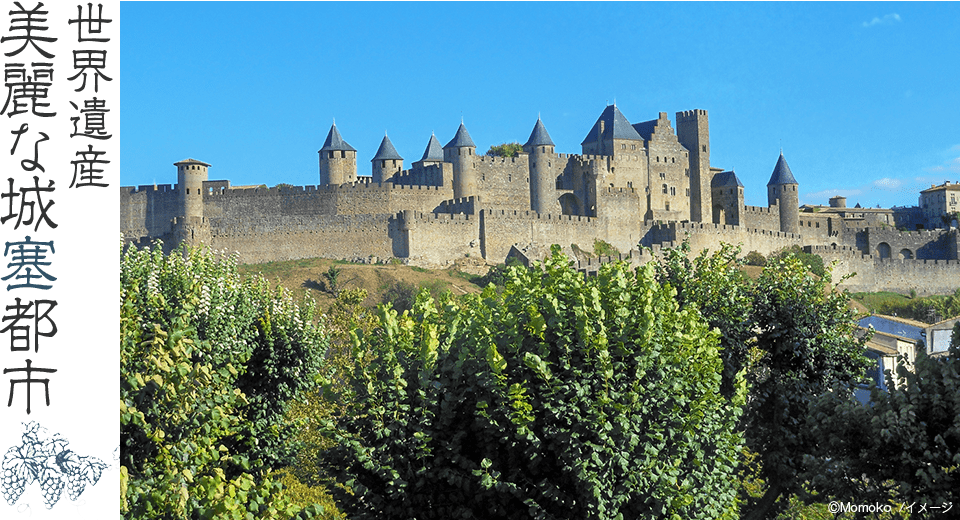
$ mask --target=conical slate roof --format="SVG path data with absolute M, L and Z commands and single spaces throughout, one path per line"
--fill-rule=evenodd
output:
M 539 117 L 532 132 L 528 140 L 524 145 L 525 147 L 532 146 L 555 146 L 553 142 Z
M 334 122 L 327 136 L 323 146 L 319 151 L 355 151 L 357 150 L 344 141 Z
M 375 156 L 371 161 L 384 160 L 403 160 L 396 150 L 389 137 L 385 135 Z
M 455 147 L 476 147 L 462 121 L 453 139 L 444 146 L 444 148 Z
M 798 184 L 789 167 L 781 151 L 777 164 L 767 185 L 766 186 L 788 184 Z
M 711 182 L 711 187 L 715 188 L 726 187 L 744 187 L 744 186 L 732 170 L 722 172 L 715 175 Z
M 582 141 L 581 145 L 608 139 L 643 140 L 636 130 L 615 105 L 608 105 L 584 140 Z M 602 135 L 600 135 L 600 124 L 602 120 L 604 123 L 604 130 Z
M 427 146 L 421 159 L 421 161 L 443 161 L 444 159 L 442 148 L 439 142 L 433 134 L 432 134 Z

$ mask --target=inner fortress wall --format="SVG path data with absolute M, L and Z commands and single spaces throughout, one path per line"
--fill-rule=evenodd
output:
M 607 236 L 605 224 L 596 218 L 581 216 L 542 214 L 526 211 L 510 211 L 485 208 L 480 211 L 480 232 L 483 257 L 490 261 L 497 262 L 504 262 L 513 244 L 537 244 L 542 245 L 559 244 L 565 248 L 573 244 L 592 250 L 595 238 L 606 240 Z M 631 248 L 628 246 L 620 250 L 626 251 Z
M 451 259 L 467 257 L 481 258 L 480 237 L 480 220 L 478 215 L 418 212 L 408 210 L 401 213 L 401 225 L 408 248 L 408 256 L 413 262 L 437 265 L 446 265 Z
M 528 157 L 525 153 L 514 157 L 500 157 L 476 156 L 477 172 L 477 195 L 482 196 L 485 206 L 500 209 L 530 209 L 530 177 Z
M 865 230 L 869 252 L 881 258 L 948 259 L 958 259 L 957 242 L 957 231 L 940 229 L 934 230 L 924 230 L 900 232 L 894 229 L 869 227 Z
M 774 205 L 768 207 L 744 206 L 744 212 L 741 218 L 741 226 L 750 229 L 762 229 L 780 231 L 780 225 L 779 206 Z

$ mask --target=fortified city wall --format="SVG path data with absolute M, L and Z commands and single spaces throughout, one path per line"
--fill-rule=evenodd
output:
M 734 172 L 711 166 L 706 110 L 677 112 L 677 134 L 665 112 L 656 119 L 632 125 L 615 105 L 608 105 L 582 143 L 582 154 L 555 153 L 555 146 L 540 119 L 517 157 L 481 156 L 462 122 L 454 138 L 444 146 L 432 135 L 422 158 L 404 171 L 403 159 L 386 136 L 371 163 L 372 177 L 357 176 L 358 155 L 333 126 L 319 155 L 321 186 L 231 186 L 228 180 L 207 180 L 209 164 L 191 158 L 177 163 L 178 182 L 191 187 L 188 192 L 169 184 L 120 188 L 120 227 L 127 243 L 140 246 L 161 239 L 168 250 L 182 243 L 239 252 L 241 262 L 250 263 L 317 257 L 342 259 L 393 258 L 420 265 L 444 265 L 467 256 L 500 263 L 510 255 L 540 255 L 553 244 L 590 251 L 599 239 L 626 253 L 602 259 L 580 258 L 582 271 L 590 272 L 603 262 L 624 258 L 637 265 L 659 255 L 661 250 L 689 239 L 693 254 L 731 244 L 766 255 L 799 244 L 829 260 L 841 260 L 836 274 L 858 273 L 844 285 L 852 290 L 889 290 L 924 294 L 952 292 L 960 285 L 960 235 L 955 228 L 902 232 L 892 228 L 894 222 L 941 226 L 939 219 L 922 221 L 920 208 L 846 208 L 842 196 L 831 200 L 831 207 L 798 207 L 798 183 L 781 153 L 767 187 L 769 207 L 745 206 L 744 187 Z

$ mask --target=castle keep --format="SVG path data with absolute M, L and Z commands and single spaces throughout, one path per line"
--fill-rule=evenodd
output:
M 467 256 L 501 263 L 509 254 L 537 256 L 552 244 L 593 250 L 594 240 L 603 240 L 638 262 L 647 254 L 636 251 L 638 244 L 656 249 L 689 239 L 694 250 L 718 248 L 721 242 L 742 244 L 743 251 L 771 252 L 794 245 L 805 246 L 829 260 L 842 260 L 837 274 L 858 273 L 848 284 L 852 290 L 916 290 L 920 294 L 951 292 L 960 285 L 959 242 L 957 229 L 929 229 L 941 221 L 914 208 L 883 210 L 848 209 L 841 197 L 832 198 L 830 207 L 799 207 L 798 182 L 782 153 L 777 160 L 767 187 L 768 206 L 758 207 L 744 205 L 744 187 L 735 173 L 711 166 L 708 115 L 704 109 L 677 112 L 674 127 L 665 112 L 650 121 L 631 124 L 616 105 L 607 105 L 581 143 L 581 154 L 558 153 L 545 125 L 538 118 L 521 153 L 514 157 L 480 156 L 463 122 L 445 146 L 432 135 L 421 158 L 405 169 L 404 160 L 386 135 L 371 161 L 371 176 L 358 176 L 357 153 L 333 124 L 319 152 L 319 186 L 233 187 L 225 180 L 208 180 L 211 165 L 191 158 L 176 163 L 178 184 L 122 187 L 120 225 L 126 243 L 144 245 L 158 238 L 169 248 L 185 243 L 238 252 L 243 263 L 318 257 L 345 259 L 397 258 L 409 263 L 440 266 Z M 899 232 L 896 228 L 928 228 L 921 231 Z

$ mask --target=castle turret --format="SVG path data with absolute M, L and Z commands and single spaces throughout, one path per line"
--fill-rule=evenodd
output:
M 419 162 L 425 166 L 433 164 L 438 164 L 444 162 L 444 154 L 443 149 L 433 133 L 431 137 L 422 157 Z
M 716 224 L 741 226 L 744 212 L 744 187 L 733 170 L 714 175 L 711 184 L 711 195 L 713 206 L 712 221 Z
M 708 114 L 706 110 L 695 109 L 676 113 L 677 126 L 677 135 L 681 145 L 689 152 L 689 167 L 688 171 L 690 183 L 690 217 L 691 221 L 705 222 L 711 219 L 713 205 L 711 200 L 712 190 L 712 176 L 710 165 L 710 152 Z
M 371 161 L 372 165 L 372 182 L 381 183 L 390 179 L 394 174 L 402 171 L 403 167 L 403 159 L 396 150 L 386 133 L 375 156 Z
M 798 184 L 781 152 L 773 173 L 767 185 L 768 191 L 768 203 L 771 207 L 774 203 L 779 205 L 780 227 L 782 232 L 799 234 L 799 211 Z
M 354 182 L 357 180 L 356 158 L 356 149 L 344 141 L 334 123 L 331 128 L 322 147 L 319 151 L 319 166 L 320 170 L 319 181 L 321 185 L 335 185 Z
M 208 169 L 211 165 L 194 159 L 190 158 L 173 164 L 178 168 L 178 188 L 180 203 L 179 216 L 190 217 L 203 217 L 203 196 L 202 192 L 203 182 L 208 181 Z
M 477 195 L 476 166 L 476 147 L 462 121 L 457 132 L 452 140 L 443 147 L 444 161 L 453 163 L 453 182 L 454 198 L 462 198 Z
M 531 210 L 538 213 L 559 213 L 559 206 L 556 195 L 556 175 L 551 163 L 556 159 L 555 146 L 539 117 L 528 140 L 523 146 L 523 150 L 528 154 L 530 177 L 530 188 Z

